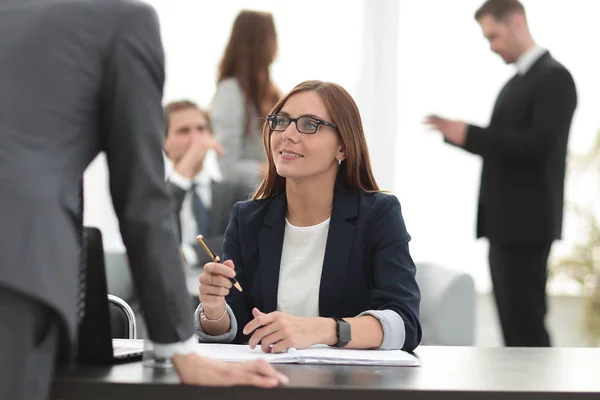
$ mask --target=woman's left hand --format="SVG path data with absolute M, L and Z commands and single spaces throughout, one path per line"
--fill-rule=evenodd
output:
M 309 347 L 316 344 L 326 344 L 328 334 L 335 336 L 335 321 L 331 319 L 323 318 L 300 317 L 276 311 L 268 314 L 263 313 L 256 308 L 252 311 L 254 318 L 243 328 L 243 333 L 246 335 L 253 333 L 248 344 L 253 349 L 260 343 L 261 347 L 264 352 L 270 352 L 277 353 L 284 352 L 291 348 L 301 349 Z

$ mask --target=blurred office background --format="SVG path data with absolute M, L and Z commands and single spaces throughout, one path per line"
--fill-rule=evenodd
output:
M 230 0 L 218 2 L 187 0 L 146 0 L 158 10 L 165 49 L 167 77 L 164 102 L 187 97 L 208 108 L 215 89 L 217 66 L 235 17 L 242 8 L 273 12 L 280 49 L 272 70 L 272 78 L 284 93 L 305 79 L 331 80 L 347 88 L 360 105 L 376 176 L 382 188 L 389 189 L 400 198 L 408 229 L 412 237 L 411 251 L 415 261 L 439 264 L 472 275 L 477 292 L 475 344 L 485 346 L 501 345 L 490 289 L 486 240 L 475 240 L 476 206 L 481 162 L 479 158 L 445 145 L 438 133 L 426 131 L 422 125 L 422 118 L 430 112 L 486 126 L 499 89 L 514 72 L 513 66 L 504 65 L 501 59 L 490 51 L 473 16 L 483 0 L 305 0 L 301 2 L 274 0 Z M 600 125 L 600 58 L 595 56 L 600 29 L 597 19 L 600 2 L 583 0 L 523 0 L 534 39 L 570 70 L 577 85 L 579 103 L 571 130 L 570 149 L 573 154 L 585 152 L 592 144 Z M 556 346 L 584 346 L 586 342 L 580 328 L 580 286 L 563 274 L 551 279 L 548 289 L 551 296 L 548 321 Z M 86 224 L 102 228 L 107 251 L 122 251 L 123 247 L 109 197 L 104 159 L 101 155 L 86 172 Z M 572 213 L 565 212 L 564 240 L 554 244 L 551 261 L 567 253 L 582 236 L 581 225 Z M 571 178 L 567 182 L 567 202 L 587 201 L 596 177 L 584 182 Z

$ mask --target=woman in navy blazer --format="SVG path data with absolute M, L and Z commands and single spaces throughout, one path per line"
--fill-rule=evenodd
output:
M 309 81 L 300 84 L 278 102 L 267 119 L 263 129 L 263 139 L 270 168 L 253 200 L 235 204 L 223 245 L 224 263 L 207 263 L 199 280 L 200 303 L 195 318 L 199 341 L 249 343 L 251 348 L 260 345 L 264 351 L 285 351 L 290 348 L 305 348 L 317 344 L 367 349 L 372 348 L 413 350 L 421 340 L 419 317 L 420 292 L 415 279 L 416 268 L 409 252 L 409 239 L 397 197 L 380 191 L 371 171 L 369 155 L 358 108 L 349 93 L 338 85 L 329 82 Z M 243 288 L 243 293 L 233 289 L 229 278 L 235 276 Z

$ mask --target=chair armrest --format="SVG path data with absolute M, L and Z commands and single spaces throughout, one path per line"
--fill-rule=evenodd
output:
M 137 339 L 137 328 L 135 315 L 131 307 L 123 300 L 117 296 L 108 294 L 108 299 L 110 304 L 117 306 L 125 315 L 127 319 L 127 339 Z

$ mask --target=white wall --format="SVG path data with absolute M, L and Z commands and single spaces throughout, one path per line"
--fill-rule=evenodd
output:
M 478 290 L 488 290 L 490 285 L 487 264 L 487 242 L 474 240 L 477 196 L 481 163 L 478 157 L 444 144 L 438 133 L 424 131 L 421 123 L 423 116 L 433 112 L 483 125 L 487 124 L 497 93 L 506 80 L 514 73 L 513 67 L 504 65 L 501 59 L 490 52 L 473 15 L 482 0 L 445 1 L 441 0 L 401 0 L 399 25 L 400 71 L 398 90 L 400 100 L 397 154 L 396 190 L 403 203 L 407 224 L 413 237 L 412 251 L 415 258 L 436 261 L 470 273 L 475 277 Z M 582 0 L 557 1 L 541 0 L 524 0 L 531 29 L 539 44 L 548 48 L 553 56 L 569 68 L 577 84 L 579 102 L 571 132 L 571 148 L 575 151 L 585 150 L 600 126 L 600 58 L 596 56 L 597 40 L 600 35 L 600 27 L 596 21 L 600 3 Z M 565 242 L 554 247 L 555 256 L 576 238 L 572 216 L 566 218 Z M 578 198 L 588 189 L 569 187 L 568 198 Z M 559 284 L 554 289 L 566 289 Z
M 371 163 L 374 175 L 380 188 L 384 190 L 393 190 L 395 185 L 395 175 L 397 171 L 396 158 L 396 143 L 398 136 L 398 91 L 393 89 L 398 86 L 399 46 L 398 28 L 400 1 L 396 0 L 366 0 L 364 18 L 363 40 L 360 69 L 359 89 L 356 98 L 360 110 L 370 155 Z
M 269 11 L 274 14 L 279 44 L 279 55 L 272 68 L 273 79 L 285 93 L 303 80 L 314 79 L 336 81 L 356 96 L 361 62 L 364 0 L 305 0 L 300 3 L 290 1 L 260 0 L 195 1 L 191 0 L 146 0 L 158 11 L 166 59 L 166 80 L 164 98 L 165 102 L 188 97 L 207 108 L 214 92 L 217 67 L 236 15 L 242 8 Z M 105 247 L 109 250 L 122 250 L 123 246 L 107 189 L 107 176 L 104 156 L 99 156 L 88 169 L 85 176 L 86 224 L 100 227 L 104 236 Z
M 421 122 L 424 115 L 433 112 L 483 125 L 487 124 L 497 92 L 514 71 L 489 51 L 472 14 L 483 0 L 306 0 L 301 2 L 274 0 L 229 0 L 222 2 L 183 0 L 151 0 L 159 13 L 167 60 L 166 101 L 186 97 L 208 106 L 214 90 L 216 68 L 235 16 L 241 8 L 268 10 L 274 13 L 280 44 L 279 57 L 272 69 L 274 79 L 285 92 L 304 79 L 332 80 L 345 86 L 355 97 L 362 111 L 376 176 L 383 186 L 393 190 L 400 198 L 408 228 L 413 238 L 411 250 L 415 259 L 435 261 L 472 274 L 479 290 L 489 290 L 485 241 L 475 241 L 475 218 L 480 166 L 478 158 L 443 144 L 438 134 L 424 131 Z M 587 147 L 600 124 L 600 58 L 595 56 L 600 27 L 596 21 L 600 2 L 584 0 L 524 0 L 534 37 L 571 70 L 578 88 L 579 103 L 572 129 L 571 148 L 579 152 Z M 108 249 L 123 249 L 106 189 L 106 175 L 103 160 L 98 159 L 86 174 L 86 223 L 102 227 Z M 574 222 L 569 216 L 566 220 L 565 243 L 554 247 L 556 255 L 576 238 Z M 568 197 L 581 197 L 587 188 L 569 187 Z

